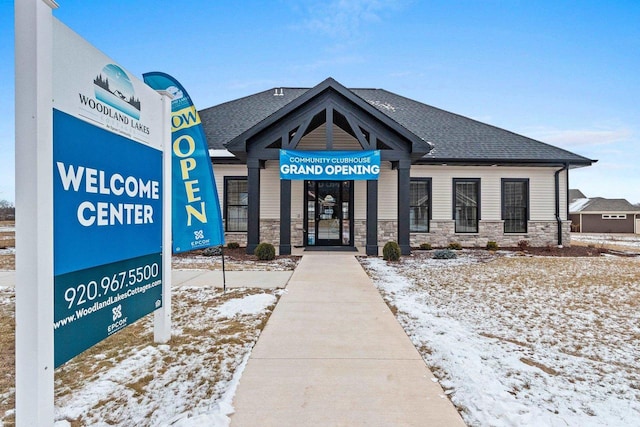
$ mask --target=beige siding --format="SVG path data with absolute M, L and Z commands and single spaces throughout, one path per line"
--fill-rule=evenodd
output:
M 323 124 L 301 140 L 296 148 L 298 150 L 317 150 L 321 151 L 326 150 L 326 124 Z M 335 125 L 333 127 L 333 150 L 349 150 L 353 151 L 358 150 L 362 150 L 362 147 L 357 140 L 340 128 Z
M 392 170 L 390 162 L 383 161 L 381 164 L 381 169 L 378 184 L 378 220 L 397 220 L 397 170 Z
M 555 188 L 554 173 L 557 168 L 515 167 L 434 166 L 414 166 L 411 170 L 411 177 L 432 177 L 432 216 L 434 220 L 452 220 L 452 191 L 454 178 L 481 178 L 481 219 L 486 220 L 501 220 L 501 178 L 529 178 L 530 193 L 530 217 L 531 221 L 542 220 L 555 220 Z M 560 190 L 561 210 L 564 220 L 566 217 L 566 174 L 561 174 Z
M 291 180 L 291 210 L 292 214 L 291 216 L 292 220 L 298 220 L 302 221 L 304 218 L 304 181 L 300 180 Z
M 366 181 L 354 181 L 354 220 L 365 220 L 367 216 L 366 214 L 367 202 L 367 185 Z
M 224 178 L 228 176 L 241 177 L 247 177 L 248 173 L 246 165 L 225 165 L 217 164 L 213 166 L 216 181 L 216 185 L 221 207 L 223 218 L 225 214 L 224 209 L 224 196 L 225 198 L 224 189 Z
M 280 188 L 279 165 L 278 161 L 266 161 L 266 167 L 260 171 L 260 215 L 261 219 L 280 219 Z

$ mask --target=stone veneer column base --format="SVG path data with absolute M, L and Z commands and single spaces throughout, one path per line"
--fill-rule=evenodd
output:
M 529 221 L 527 233 L 503 233 L 504 221 L 496 221 L 480 220 L 478 233 L 454 233 L 455 222 L 451 220 L 432 220 L 430 233 L 411 233 L 411 247 L 418 247 L 423 243 L 428 243 L 435 247 L 445 247 L 454 242 L 460 243 L 464 247 L 470 247 L 485 248 L 489 241 L 496 241 L 500 247 L 516 247 L 520 241 L 525 240 L 533 247 L 556 246 L 558 242 L 557 221 Z M 562 228 L 563 246 L 570 246 L 570 221 L 563 221 Z

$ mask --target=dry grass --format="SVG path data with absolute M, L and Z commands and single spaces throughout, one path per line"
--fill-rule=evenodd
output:
M 4 426 L 11 426 L 14 422 L 13 414 L 8 415 L 3 420 L 2 416 L 8 411 L 12 410 L 15 406 L 15 397 L 14 393 L 15 381 L 15 302 L 13 290 L 5 289 L 0 289 L 0 423 L 4 422 Z
M 249 270 L 268 271 L 293 271 L 299 261 L 299 257 L 291 256 L 283 256 L 271 261 L 258 261 L 255 256 L 242 254 L 238 257 L 237 255 L 228 255 L 225 251 L 225 270 L 230 271 L 245 271 Z M 221 256 L 206 256 L 195 253 L 184 255 L 174 255 L 172 259 L 172 264 L 174 269 L 222 270 Z M 233 251 L 237 254 L 245 249 L 243 247 L 239 250 Z
M 628 234 L 593 233 L 572 233 L 571 242 L 572 246 L 590 247 L 594 248 L 625 252 L 640 253 L 640 235 Z
M 11 254 L 8 255 L 0 254 L 0 270 L 15 270 L 15 255 Z
M 0 249 L 15 248 L 15 231 L 12 230 L 8 231 L 3 231 L 3 229 L 8 228 L 14 229 L 15 225 L 14 221 L 0 221 Z M 0 270 L 15 270 L 15 254 L 11 253 L 12 254 L 0 254 Z
M 614 251 L 631 252 L 640 252 L 640 248 L 631 245 L 627 245 L 623 242 L 604 242 L 595 244 L 593 243 L 583 242 L 572 240 L 572 246 L 592 247 L 600 249 L 606 249 Z

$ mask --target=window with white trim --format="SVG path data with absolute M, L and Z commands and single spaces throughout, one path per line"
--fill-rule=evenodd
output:
M 612 220 L 618 219 L 622 220 L 627 219 L 627 215 L 625 214 L 602 214 L 602 219 L 614 219 Z

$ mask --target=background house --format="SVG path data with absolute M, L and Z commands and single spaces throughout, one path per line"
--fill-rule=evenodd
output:
M 640 207 L 632 204 L 625 199 L 611 199 L 599 197 L 589 198 L 584 195 L 580 190 L 572 189 L 569 192 L 570 201 L 569 210 L 570 218 L 572 222 L 571 226 L 572 232 L 593 233 L 635 233 L 640 234 Z

